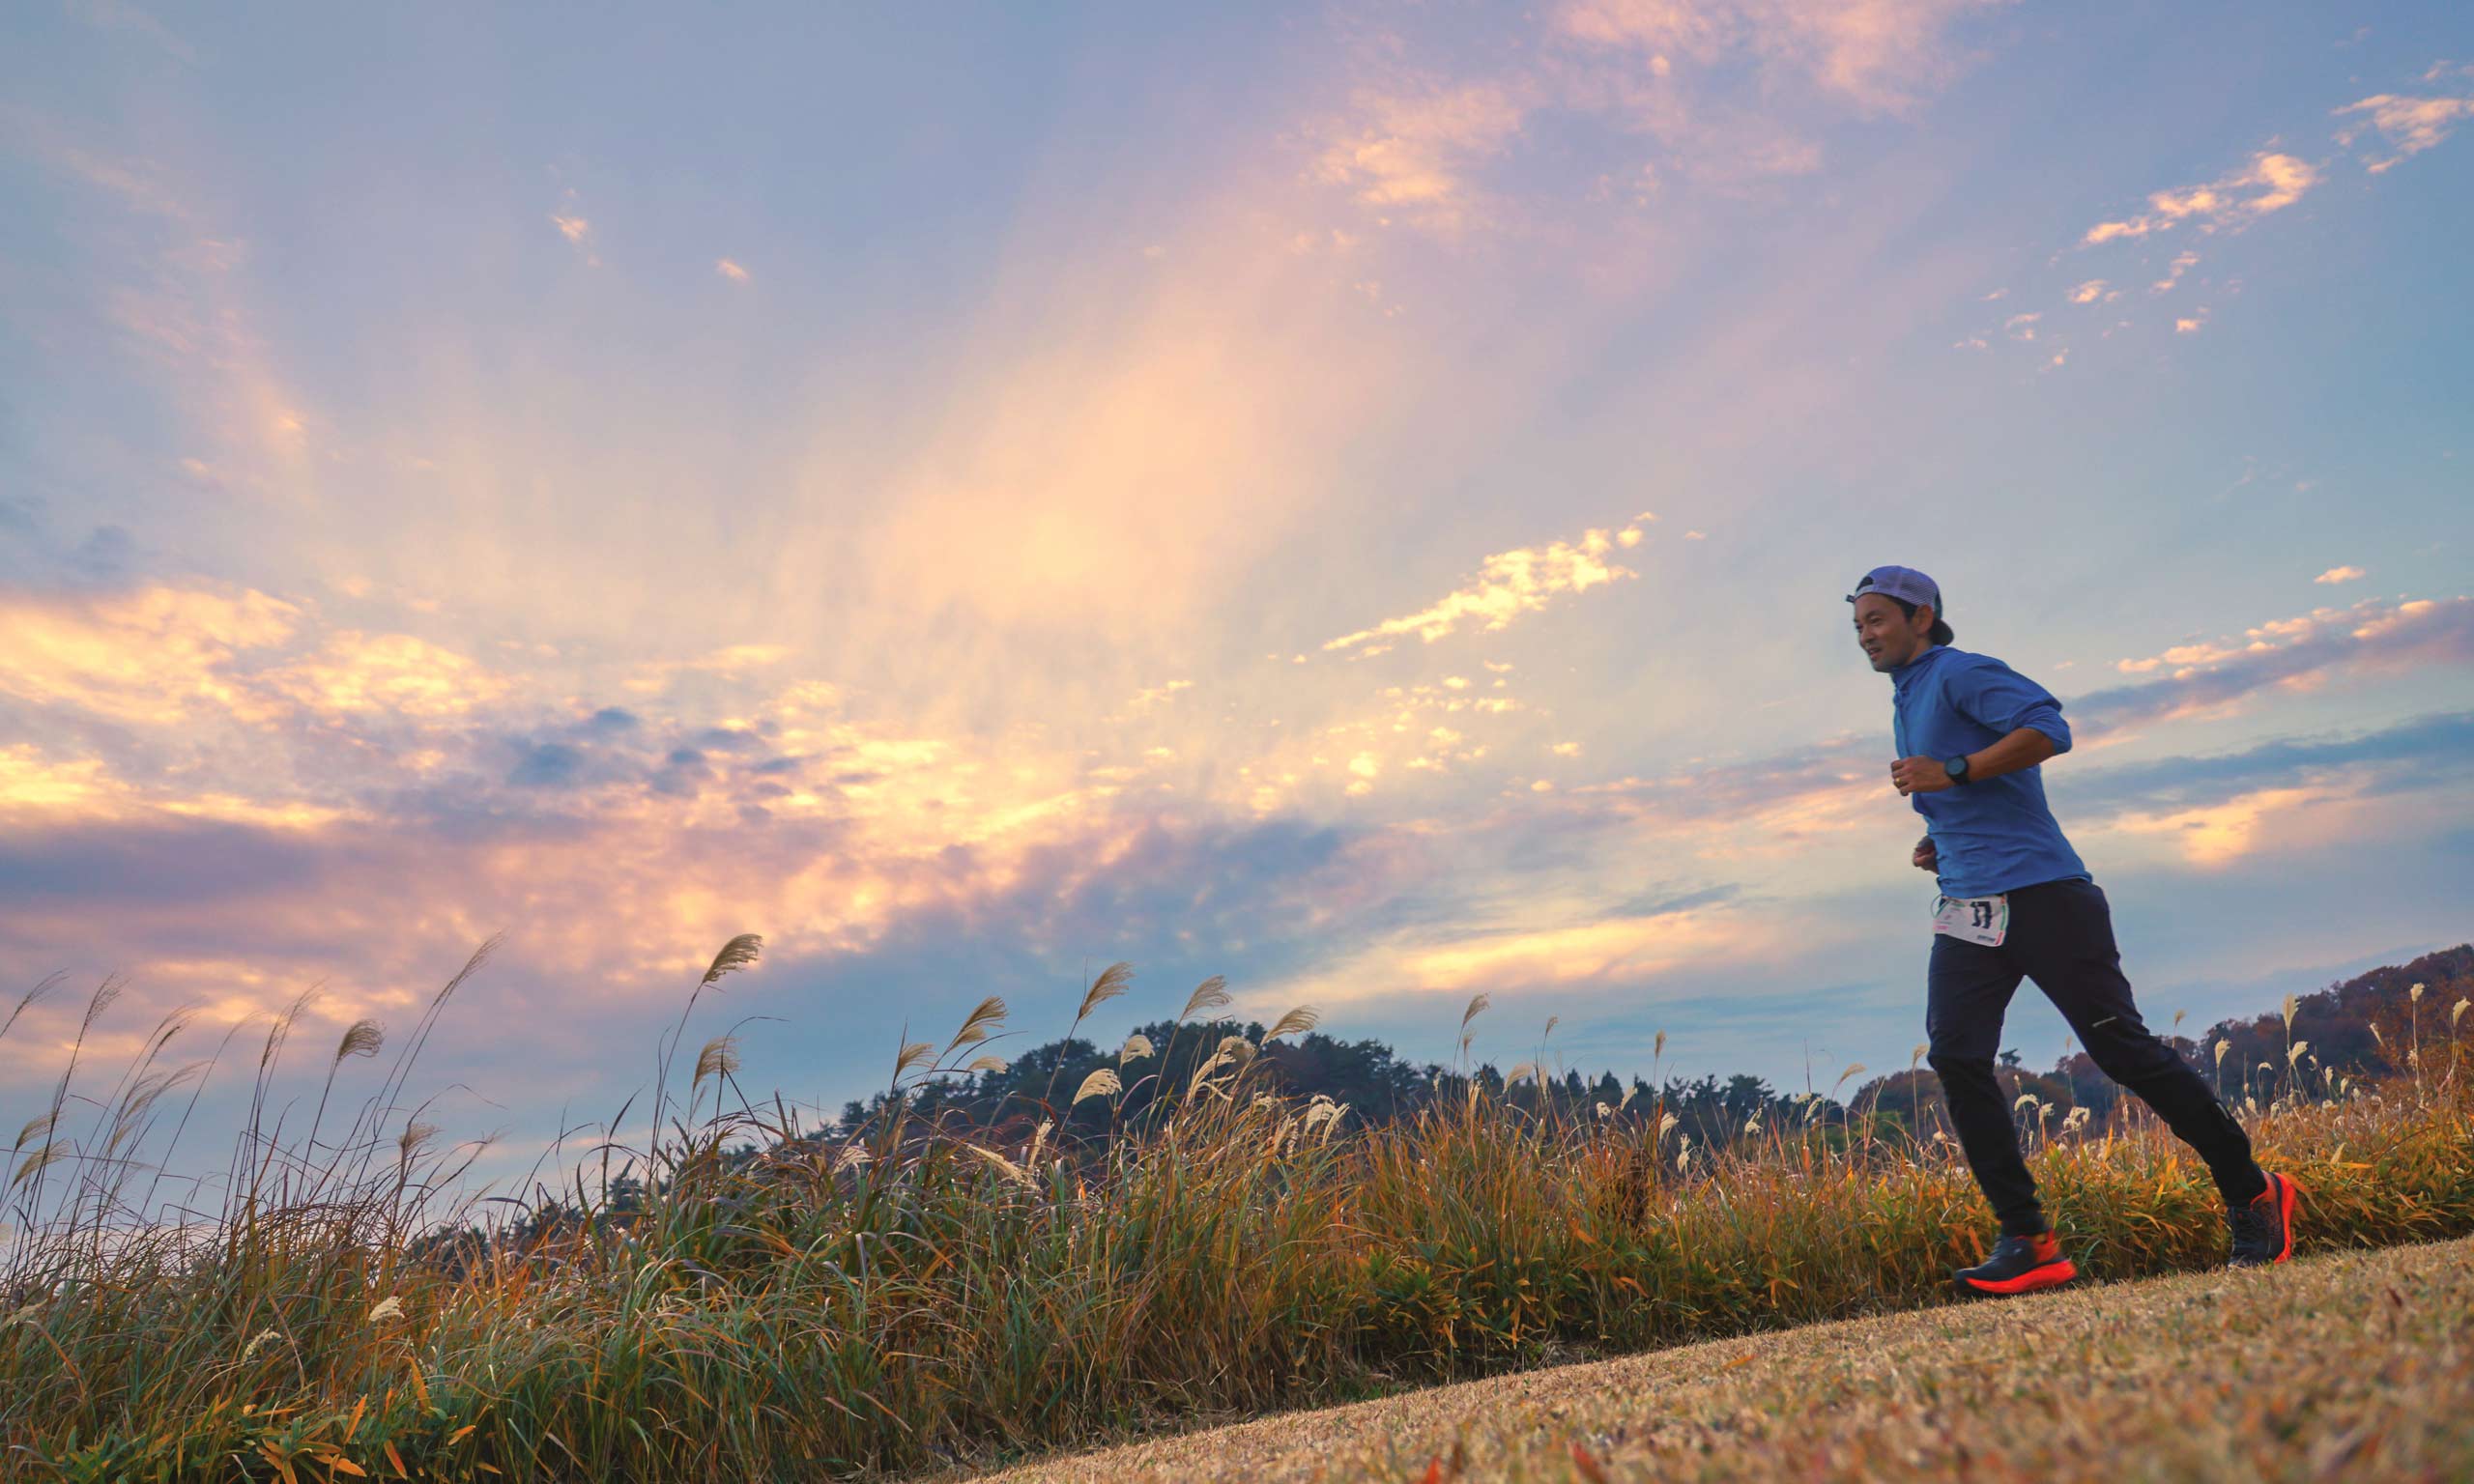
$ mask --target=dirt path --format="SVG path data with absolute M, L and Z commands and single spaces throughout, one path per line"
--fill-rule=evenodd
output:
M 1294 1413 L 1029 1465 L 980 1477 L 1008 1484 L 1052 1481 L 1589 1480 L 2474 1480 L 2474 1241 L 2376 1251 L 2325 1255 L 2264 1270 L 2194 1274 L 1826 1325 L 1463 1384 L 1352 1406 Z

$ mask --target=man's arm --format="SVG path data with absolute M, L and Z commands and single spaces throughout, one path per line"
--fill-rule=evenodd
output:
M 1993 778 L 2037 765 L 2057 754 L 2058 750 L 2053 738 L 2036 726 L 2022 726 L 1990 747 L 1969 756 L 1968 775 L 1971 781 Z
M 1991 746 L 1968 756 L 1970 783 L 1997 777 L 2039 764 L 2058 753 L 2053 738 L 2035 727 L 2020 727 Z M 1894 786 L 1901 795 L 1936 791 L 1954 786 L 1942 759 L 1916 756 L 1896 760 L 1891 768 Z

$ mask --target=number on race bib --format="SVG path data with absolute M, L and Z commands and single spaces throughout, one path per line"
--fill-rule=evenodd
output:
M 2006 895 L 1973 899 L 1935 898 L 1934 931 L 1985 947 L 1999 947 L 2006 934 L 2008 908 Z

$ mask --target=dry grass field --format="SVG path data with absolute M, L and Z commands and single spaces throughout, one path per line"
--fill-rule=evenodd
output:
M 1035 1128 L 1009 1133 L 913 1113 L 906 1095 L 983 1050 L 1007 1007 L 989 996 L 946 1044 L 904 1047 L 887 1107 L 826 1139 L 736 1092 L 729 1037 L 661 1066 L 639 1149 L 618 1144 L 483 1234 L 439 1217 L 489 1209 L 456 1194 L 475 1146 L 445 1147 L 406 1088 L 422 1042 L 479 954 L 438 994 L 357 1108 L 328 1095 L 387 1039 L 366 1022 L 311 1050 L 314 1100 L 278 1094 L 287 1015 L 255 1050 L 247 1125 L 218 1185 L 165 1191 L 161 1167 L 214 1062 L 165 1063 L 166 1020 L 124 1071 L 71 1068 L 0 1165 L 0 1476 L 110 1483 L 300 1478 L 812 1480 L 984 1468 L 1251 1416 L 1280 1421 L 1129 1456 L 1178 1477 L 1443 1477 L 1457 1443 L 1464 1477 L 1674 1476 L 1683 1461 L 1722 1477 L 1901 1472 L 1985 1480 L 2117 1472 L 2122 1458 L 2173 1475 L 2252 1451 L 2305 1471 L 2323 1457 L 2474 1477 L 2463 1431 L 2464 1248 L 2421 1245 L 2474 1237 L 2474 996 L 2399 1026 L 2407 1070 L 2373 1086 L 2310 1063 L 2304 1038 L 2242 1099 L 2260 1158 L 2309 1192 L 2297 1265 L 2260 1278 L 2214 1274 L 2227 1236 L 2205 1169 L 2142 1111 L 2118 1106 L 2101 1122 L 2021 1100 L 2020 1123 L 2062 1237 L 2088 1271 L 2127 1285 L 2001 1310 L 1951 1311 L 1948 1268 L 1980 1257 L 1993 1223 L 1946 1134 L 1926 1143 L 1812 1098 L 1713 1150 L 1696 1143 L 1654 1089 L 1631 1109 L 1524 1101 L 1472 1081 L 1381 1126 L 1275 1084 L 1262 1047 L 1314 1023 L 1306 1009 L 1250 1036 L 1215 1018 L 1217 981 L 1194 991 L 1161 1048 L 1130 1037 L 1115 1065 L 1055 1093 Z M 1164 1088 L 1156 1118 L 1105 1142 L 1055 1133 L 1085 1103 L 1115 1123 L 1137 1087 Z M 726 945 L 696 992 L 757 957 L 752 934 Z M 1123 984 L 1114 968 L 1082 997 L 1076 1025 Z M 1404 1396 L 1309 1423 L 1306 1408 Z M 1645 1356 L 1592 1371 L 1542 1368 L 1613 1355 Z M 1110 1477 L 1088 1461 L 1050 1466 L 1051 1477 Z M 647 1173 L 622 1200 L 621 1162 Z
M 1808 1327 L 1442 1386 L 1352 1406 L 1291 1413 L 980 1475 L 989 1484 L 1234 1480 L 1285 1484 L 1346 1480 L 1918 1480 L 1922 1481 L 2362 1480 L 2474 1480 L 2474 1240 L 2308 1257 L 2269 1270 L 2219 1270 Z

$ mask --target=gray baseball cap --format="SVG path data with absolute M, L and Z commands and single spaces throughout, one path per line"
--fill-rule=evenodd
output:
M 1913 604 L 1932 606 L 1937 616 L 1945 616 L 1940 590 L 1933 579 L 1918 570 L 1903 566 L 1888 565 L 1874 568 L 1864 576 L 1846 599 L 1851 604 L 1866 593 L 1877 593 Z

